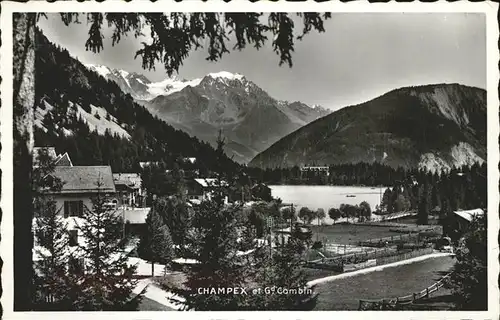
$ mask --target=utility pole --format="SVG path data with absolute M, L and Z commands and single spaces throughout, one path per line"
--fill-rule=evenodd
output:
M 274 222 L 272 217 L 267 217 L 266 219 L 267 225 L 269 232 L 269 238 L 270 254 L 271 262 L 272 260 L 273 253 L 272 250 L 272 231 L 274 223 Z

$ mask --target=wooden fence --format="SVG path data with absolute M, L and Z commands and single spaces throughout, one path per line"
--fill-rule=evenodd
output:
M 373 300 L 360 299 L 359 304 L 358 311 L 378 310 L 400 310 L 409 305 L 421 299 L 430 297 L 431 294 L 437 291 L 444 286 L 449 279 L 450 279 L 451 273 L 449 273 L 437 282 L 423 290 L 419 292 L 400 297 L 379 299 Z
M 404 260 L 423 255 L 432 253 L 434 249 L 430 248 L 416 249 L 398 250 L 393 247 L 388 247 L 381 250 L 368 251 L 359 253 L 355 253 L 339 256 L 328 258 L 322 258 L 306 262 L 307 267 L 319 269 L 332 270 L 340 272 L 344 272 L 344 265 L 360 264 L 370 260 L 376 260 L 376 265 L 381 265 L 398 261 Z
M 418 240 L 418 233 L 409 233 L 405 234 L 402 234 L 385 237 L 365 240 L 366 241 L 360 241 L 359 244 L 360 246 L 373 247 L 382 247 L 386 245 L 387 243 L 391 244 L 397 241 L 414 240 L 412 239 Z
M 428 236 L 424 234 L 417 232 L 413 233 L 411 232 L 409 233 L 403 233 L 396 235 L 380 238 L 364 240 L 359 242 L 359 246 L 368 247 L 383 247 L 389 244 L 401 243 L 408 242 L 426 242 L 433 241 L 437 239 L 441 238 L 441 236 L 437 234 L 432 236 Z

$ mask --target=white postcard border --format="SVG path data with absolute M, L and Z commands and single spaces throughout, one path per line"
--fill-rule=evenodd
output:
M 26 3 L 3 2 L 0 22 L 2 42 L 0 53 L 0 70 L 2 77 L 1 92 L 0 125 L 2 147 L 0 161 L 2 172 L 2 192 L 0 203 L 2 210 L 1 237 L 0 248 L 3 261 L 2 276 L 3 293 L 1 299 L 5 319 L 87 319 L 91 317 L 95 319 L 109 318 L 138 319 L 182 318 L 233 319 L 253 318 L 258 319 L 292 318 L 299 319 L 364 319 L 377 317 L 391 319 L 499 319 L 499 295 L 498 291 L 499 257 L 498 235 L 499 225 L 498 213 L 499 207 L 499 177 L 498 164 L 500 160 L 498 138 L 500 134 L 498 92 L 499 77 L 498 68 L 499 54 L 497 44 L 499 35 L 496 15 L 498 4 L 490 2 L 473 3 L 469 2 L 401 3 L 372 4 L 362 1 L 343 3 L 333 1 L 320 3 L 310 1 L 306 3 L 294 3 L 261 1 L 254 3 L 242 0 L 234 0 L 229 3 L 218 0 L 204 2 L 193 0 L 187 0 L 179 3 L 171 1 L 160 1 L 153 3 L 146 0 L 136 0 L 128 3 L 118 0 L 109 0 L 101 3 L 91 2 L 59 1 L 55 3 L 49 3 L 45 1 L 33 1 Z M 367 311 L 254 312 L 117 312 L 12 312 L 13 290 L 12 284 L 13 274 L 13 223 L 12 208 L 13 204 L 12 169 L 13 165 L 12 122 L 13 116 L 12 107 L 12 12 L 97 12 L 167 12 L 186 11 L 241 12 L 250 11 L 269 12 L 273 11 L 292 12 L 430 12 L 481 12 L 486 14 L 487 26 L 487 116 L 488 134 L 487 138 L 488 154 L 488 211 L 492 213 L 488 218 L 488 253 L 489 290 L 488 297 L 490 310 L 482 312 L 449 311 L 445 312 Z

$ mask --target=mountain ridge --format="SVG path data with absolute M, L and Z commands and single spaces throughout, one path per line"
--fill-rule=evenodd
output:
M 382 162 L 394 167 L 402 166 L 407 168 L 418 167 L 433 171 L 446 170 L 455 164 L 476 161 L 480 162 L 486 160 L 486 90 L 479 88 L 461 85 L 456 84 L 436 84 L 406 87 L 395 89 L 364 103 L 345 107 L 314 121 L 283 138 L 255 157 L 248 165 L 263 167 L 291 166 L 315 162 L 329 164 L 367 162 Z
M 317 106 L 311 107 L 304 103 L 297 101 L 291 103 L 273 98 L 263 89 L 242 74 L 223 71 L 208 74 L 201 78 L 188 80 L 171 77 L 157 83 L 139 81 L 128 72 L 116 70 L 101 66 L 86 65 L 90 68 L 118 84 L 124 92 L 129 93 L 142 105 L 146 107 L 151 113 L 178 129 L 186 132 L 214 145 L 218 131 L 222 130 L 227 140 L 227 153 L 241 163 L 245 163 L 252 159 L 258 152 L 262 151 L 274 142 L 304 125 L 318 118 L 329 114 L 330 110 Z

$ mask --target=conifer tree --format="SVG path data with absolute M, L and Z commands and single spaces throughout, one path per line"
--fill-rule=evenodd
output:
M 123 237 L 123 222 L 120 216 L 116 212 L 105 207 L 106 199 L 100 191 L 92 198 L 92 208 L 85 208 L 81 219 L 77 226 L 78 232 L 82 239 L 77 258 L 84 258 L 84 272 L 77 275 L 79 286 L 73 289 L 79 292 L 70 292 L 74 300 L 74 310 L 96 311 L 136 310 L 142 295 L 132 298 L 132 291 L 138 282 L 133 278 L 135 267 L 128 264 L 128 257 L 124 252 L 126 241 Z M 96 183 L 99 191 L 103 187 L 102 177 Z
M 183 257 L 193 259 L 198 263 L 186 270 L 187 279 L 184 288 L 169 287 L 168 289 L 184 299 L 182 303 L 187 310 L 208 311 L 249 310 L 248 302 L 244 296 L 231 294 L 227 295 L 199 294 L 198 288 L 216 288 L 243 287 L 247 286 L 246 279 L 252 268 L 245 264 L 246 258 L 238 254 L 239 225 L 236 212 L 241 208 L 224 204 L 224 194 L 222 190 L 216 188 L 210 200 L 204 201 L 195 208 L 191 226 L 191 230 L 186 239 L 186 246 L 181 249 Z
M 270 294 L 256 295 L 253 299 L 253 303 L 258 310 L 304 311 L 313 309 L 316 305 L 317 295 L 312 288 L 307 286 L 307 280 L 303 271 L 302 266 L 304 262 L 304 253 L 307 247 L 307 241 L 302 236 L 299 225 L 296 225 L 292 230 L 289 240 L 283 244 L 277 243 L 276 248 L 273 252 L 272 257 L 268 257 L 267 250 L 264 250 L 264 257 L 267 257 L 258 273 L 256 282 L 263 288 L 280 288 L 289 290 L 290 294 L 281 294 L 275 291 Z
M 155 207 L 153 207 L 148 214 L 146 221 L 146 229 L 141 236 L 138 251 L 139 256 L 144 259 L 151 262 L 152 271 L 152 276 L 154 276 L 154 264 L 157 263 L 167 265 L 171 262 L 173 255 L 173 243 L 168 226 L 164 224 L 164 223 L 157 212 Z
M 428 218 L 430 209 L 431 201 L 431 196 L 428 184 L 425 184 L 420 187 L 419 194 L 418 212 L 417 217 L 417 224 L 425 225 L 428 224 Z
M 34 263 L 35 275 L 35 294 L 33 303 L 36 310 L 51 310 L 56 311 L 71 310 L 71 302 L 68 297 L 67 292 L 71 285 L 72 278 L 68 274 L 69 251 L 68 253 L 69 238 L 67 231 L 67 226 L 56 206 L 56 202 L 48 196 L 37 197 L 34 205 L 36 218 L 34 222 L 35 232 L 35 241 L 36 245 L 34 251 L 38 258 Z
M 469 230 L 460 241 L 456 253 L 457 262 L 454 266 L 451 278 L 451 287 L 455 301 L 456 308 L 460 310 L 474 310 L 476 311 L 488 309 L 488 303 L 487 248 L 487 221 L 486 216 L 476 218 L 471 224 Z

